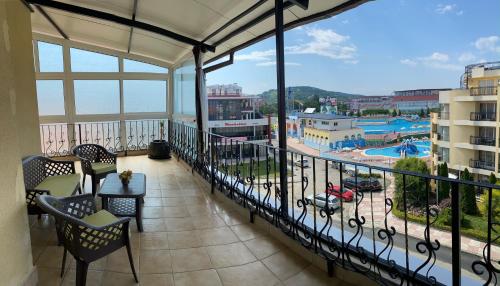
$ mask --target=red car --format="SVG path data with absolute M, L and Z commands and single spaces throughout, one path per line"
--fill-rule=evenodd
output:
M 341 192 L 340 186 L 336 185 L 332 185 L 332 186 L 328 188 L 325 192 L 329 194 L 329 195 L 333 195 L 338 198 L 340 198 L 345 201 L 348 202 L 352 201 L 353 199 L 353 191 L 345 188 Z

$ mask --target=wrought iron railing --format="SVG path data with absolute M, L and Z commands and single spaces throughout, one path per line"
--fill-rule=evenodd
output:
M 496 119 L 496 113 L 494 112 L 471 112 L 470 115 L 470 120 L 473 121 L 495 121 Z
M 198 132 L 195 128 L 179 123 L 173 123 L 170 141 L 173 152 L 190 166 L 211 184 L 212 192 L 220 192 L 248 210 L 250 222 L 259 216 L 310 251 L 324 258 L 329 272 L 336 266 L 359 272 L 384 285 L 496 285 L 500 270 L 497 262 L 500 258 L 497 245 L 500 239 L 500 218 L 491 210 L 493 191 L 500 186 L 362 164 L 313 156 L 264 144 L 258 144 L 236 140 L 205 132 Z M 466 233 L 481 233 L 484 241 L 482 256 L 467 254 L 461 240 L 467 225 L 462 223 L 462 206 L 461 194 L 469 189 L 482 188 L 486 191 L 489 204 L 483 217 L 484 229 L 475 229 Z M 287 184 L 280 184 L 279 152 L 286 152 Z M 352 189 L 352 200 L 332 200 L 335 193 L 325 192 L 335 188 L 342 190 Z M 251 158 L 240 158 L 238 152 L 232 151 L 235 144 L 244 145 L 254 150 Z M 312 199 L 321 193 L 324 203 Z M 439 202 L 435 186 L 439 186 Z M 442 237 L 452 237 L 449 241 Z
M 470 136 L 470 144 L 477 145 L 495 146 L 496 142 L 496 140 L 494 137 L 476 136 Z
M 476 168 L 492 171 L 496 170 L 495 169 L 495 165 L 494 161 L 487 161 L 470 159 L 469 164 L 470 167 L 472 168 Z
M 487 87 L 475 87 L 469 88 L 470 94 L 472 96 L 490 96 L 497 95 L 497 88 L 493 86 L 489 86 Z
M 40 126 L 41 145 L 43 154 L 49 157 L 71 155 L 72 148 L 79 144 L 85 144 L 90 143 L 104 146 L 108 150 L 114 152 L 124 152 L 142 150 L 147 149 L 149 142 L 162 138 L 167 139 L 168 125 L 166 120 L 158 119 L 149 119 L 147 120 L 131 120 L 121 121 L 93 122 L 86 122 L 71 124 L 64 123 L 42 124 Z M 162 129 L 161 125 L 162 120 L 164 124 Z

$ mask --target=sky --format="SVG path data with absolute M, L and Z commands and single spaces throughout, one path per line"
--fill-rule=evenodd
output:
M 328 90 L 367 95 L 387 95 L 396 90 L 428 88 L 458 88 L 465 65 L 479 62 L 500 60 L 500 0 L 470 0 L 452 1 L 430 0 L 376 0 L 334 17 L 296 28 L 285 33 L 285 76 L 286 86 L 308 85 Z M 257 94 L 276 87 L 275 38 L 272 37 L 236 53 L 234 64 L 207 74 L 207 85 L 237 83 L 243 88 L 243 92 L 249 94 Z

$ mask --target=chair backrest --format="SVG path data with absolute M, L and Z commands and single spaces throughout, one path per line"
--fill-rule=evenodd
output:
M 33 189 L 39 184 L 48 176 L 45 165 L 46 165 L 45 158 L 41 156 L 31 156 L 23 159 L 22 162 L 24 179 L 25 189 Z
M 89 160 L 92 162 L 96 162 L 100 157 L 99 156 L 99 152 L 106 149 L 103 146 L 95 144 L 82 144 L 75 147 L 74 146 L 73 153 L 75 156 Z
M 82 195 L 63 198 L 58 198 L 53 196 L 47 195 L 43 195 L 37 196 L 37 203 L 39 206 L 41 208 L 49 214 L 53 215 L 56 219 L 60 220 L 69 221 L 78 225 L 87 225 L 80 219 L 85 216 L 96 212 L 96 207 L 94 197 L 90 194 L 86 194 Z

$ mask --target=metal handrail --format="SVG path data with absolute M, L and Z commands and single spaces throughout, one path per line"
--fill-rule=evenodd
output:
M 497 88 L 493 86 L 489 86 L 487 87 L 473 87 L 469 88 L 469 92 L 471 96 L 486 96 L 491 95 L 489 96 L 497 95 Z
M 492 137 L 476 136 L 470 136 L 470 144 L 477 145 L 495 146 L 496 142 L 496 138 Z
M 496 121 L 496 113 L 494 112 L 471 112 L 470 115 L 470 120 L 473 121 Z

